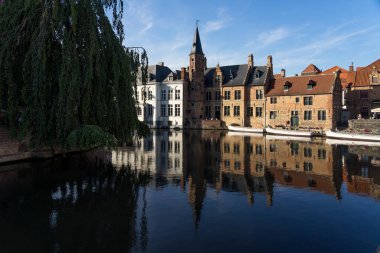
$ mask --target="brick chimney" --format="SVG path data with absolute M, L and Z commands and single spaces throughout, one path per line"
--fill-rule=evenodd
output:
M 282 76 L 280 77 L 286 77 L 286 70 L 285 69 L 281 69 L 280 75 Z
M 164 62 L 158 62 L 158 64 L 156 65 L 163 66 L 164 66 Z
M 207 57 L 204 57 L 204 65 L 206 71 L 207 68 Z
M 181 69 L 181 77 L 180 75 L 181 80 L 185 80 L 186 78 L 186 69 L 187 68 L 183 67 Z
M 354 70 L 354 66 L 353 61 L 349 67 L 349 72 L 353 72 Z
M 270 67 L 273 71 L 273 66 L 272 57 L 270 54 L 268 57 L 267 55 L 267 67 Z
M 249 54 L 248 57 L 248 67 L 251 68 L 254 66 L 254 59 L 253 54 Z

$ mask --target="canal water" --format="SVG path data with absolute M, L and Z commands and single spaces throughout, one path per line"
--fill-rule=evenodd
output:
M 249 252 L 380 252 L 380 146 L 344 146 L 320 139 L 292 139 L 228 133 L 217 131 L 155 131 L 151 136 L 135 141 L 135 148 L 119 148 L 112 150 L 97 150 L 60 159 L 0 166 L 0 252 Z

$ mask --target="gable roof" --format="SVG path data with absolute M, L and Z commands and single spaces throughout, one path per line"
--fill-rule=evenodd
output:
M 223 86 L 232 86 L 253 85 L 264 85 L 266 79 L 268 75 L 268 70 L 267 66 L 254 66 L 250 71 L 247 64 L 240 64 L 242 65 L 237 65 L 221 66 L 220 68 L 222 72 L 223 76 Z M 205 72 L 205 82 L 206 86 L 212 86 L 214 82 L 213 78 L 216 70 L 216 68 L 208 68 Z
M 380 72 L 380 59 L 378 59 L 367 66 L 356 71 L 356 77 L 354 82 L 354 86 L 358 87 L 359 86 L 368 86 L 370 85 L 370 81 L 369 76 L 372 72 L 373 68 L 377 69 L 378 72 Z
M 335 81 L 335 74 L 328 74 L 324 75 L 302 76 L 286 77 L 275 79 L 266 94 L 267 97 L 274 96 L 282 96 L 305 95 L 309 95 L 328 94 L 332 93 Z M 286 84 L 290 86 L 288 91 L 284 91 L 284 85 Z M 308 85 L 309 83 L 313 83 L 313 88 L 309 90 Z
M 334 66 L 320 73 L 321 74 L 333 74 L 333 73 L 338 71 L 339 69 L 341 72 L 341 74 L 346 73 L 349 71 L 341 67 L 336 65 L 337 66 Z
M 158 65 L 151 65 L 149 66 L 148 67 L 148 76 L 149 74 L 148 82 L 161 82 L 165 80 L 172 72 L 171 69 L 166 66 Z M 139 71 L 139 75 L 141 76 L 141 68 Z
M 314 64 L 311 64 L 305 68 L 302 72 L 301 75 L 306 75 L 317 74 L 321 73 L 321 70 L 317 68 Z

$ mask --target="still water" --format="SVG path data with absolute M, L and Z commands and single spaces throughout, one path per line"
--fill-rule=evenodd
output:
M 70 157 L 39 162 L 0 166 L 0 252 L 266 252 L 380 252 L 380 147 L 353 146 L 342 146 L 319 139 L 314 140 L 304 139 L 290 140 L 259 136 L 249 136 L 213 131 L 156 131 L 149 137 L 136 141 L 134 148 L 120 148 L 113 150 L 98 150 Z

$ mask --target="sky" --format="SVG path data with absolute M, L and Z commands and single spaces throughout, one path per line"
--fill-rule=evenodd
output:
M 126 32 L 125 46 L 142 46 L 147 50 L 150 65 L 163 62 L 173 70 L 189 66 L 189 56 L 197 20 L 199 20 L 199 29 L 203 51 L 207 59 L 207 67 L 215 67 L 217 63 L 221 65 L 246 64 L 248 55 L 252 53 L 254 57 L 255 65 L 265 65 L 267 56 L 272 54 L 275 73 L 279 73 L 282 68 L 286 69 L 287 75 L 292 75 L 302 72 L 311 62 L 323 70 L 336 65 L 346 68 L 353 62 L 355 67 L 360 66 L 365 66 L 380 58 L 380 0 L 320 0 L 316 1 L 304 0 L 164 0 L 126 0 L 124 23 Z

